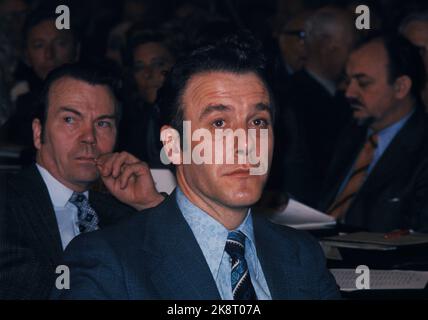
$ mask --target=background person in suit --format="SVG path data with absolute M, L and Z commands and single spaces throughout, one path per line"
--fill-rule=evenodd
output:
M 267 161 L 260 165 L 270 167 L 273 145 L 273 107 L 266 81 L 263 55 L 258 50 L 258 43 L 243 35 L 227 37 L 214 44 L 195 50 L 174 66 L 159 94 L 165 143 L 173 148 L 167 154 L 170 159 L 182 156 L 179 138 L 172 133 L 172 127 L 182 135 L 184 120 L 191 121 L 192 131 L 203 128 L 214 134 L 216 129 L 254 129 L 257 133 L 256 141 L 249 141 L 243 145 L 228 146 L 233 153 L 235 164 L 183 163 L 176 164 L 177 190 L 158 207 L 119 226 L 106 229 L 78 239 L 69 246 L 63 263 L 71 269 L 70 290 L 55 291 L 53 296 L 69 299 L 262 299 L 308 298 L 318 299 L 339 297 L 334 279 L 326 268 L 323 254 L 318 244 L 304 232 L 273 224 L 264 217 L 253 215 L 249 209 L 260 197 L 269 172 L 252 176 L 250 169 L 255 168 L 248 160 L 237 165 L 237 156 L 255 151 L 260 156 L 262 142 L 268 147 Z M 267 130 L 268 140 L 261 137 L 261 129 Z M 188 147 L 193 150 L 199 144 L 193 140 Z
M 3 222 L 0 237 L 0 298 L 31 298 L 42 299 L 48 297 L 56 276 L 55 270 L 60 261 L 63 249 L 67 246 L 70 240 L 81 233 L 87 232 L 113 224 L 139 210 L 158 204 L 163 198 L 156 190 L 147 166 L 128 153 L 112 154 L 116 139 L 116 135 L 120 114 L 120 105 L 115 96 L 114 82 L 107 71 L 94 67 L 79 65 L 66 65 L 54 71 L 47 80 L 43 95 L 42 112 L 33 122 L 34 142 L 37 152 L 36 163 L 15 176 L 7 177 L 6 186 L 7 190 L 6 207 L 0 214 Z M 118 200 L 108 195 L 90 191 L 90 187 L 99 178 L 100 174 L 105 186 Z
M 386 232 L 401 228 L 428 231 L 428 128 L 420 98 L 421 89 L 424 85 L 425 77 L 423 62 L 416 48 L 402 36 L 390 35 L 370 36 L 356 47 L 349 58 L 346 69 L 348 80 L 346 95 L 353 110 L 354 124 L 343 134 L 330 168 L 321 209 L 348 225 L 375 232 Z
M 325 169 L 329 165 L 339 133 L 351 119 L 350 110 L 342 94 L 337 89 L 337 85 L 343 74 L 345 63 L 355 39 L 355 29 L 353 20 L 347 11 L 334 7 L 324 7 L 319 9 L 308 18 L 305 25 L 305 44 L 306 60 L 304 69 L 293 74 L 290 79 L 289 84 L 283 95 L 279 100 L 283 107 L 291 108 L 296 118 L 296 124 L 303 150 L 306 151 L 306 156 L 300 156 L 305 167 L 300 177 L 293 177 L 293 168 L 288 168 L 293 182 L 287 184 L 287 191 L 294 195 L 297 199 L 311 205 L 316 205 L 325 176 Z

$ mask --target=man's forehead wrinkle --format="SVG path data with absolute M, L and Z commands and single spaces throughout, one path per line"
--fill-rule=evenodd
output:
M 63 106 L 71 107 L 77 110 L 85 109 L 89 111 L 94 111 L 101 114 L 108 114 L 113 113 L 106 110 L 109 105 L 114 109 L 114 103 L 108 88 L 101 85 L 93 85 L 71 78 L 63 78 L 55 82 L 52 86 L 49 92 L 49 103 L 54 104 L 58 107 L 65 107 Z M 73 89 L 70 89 L 72 83 L 68 81 L 73 81 Z M 94 99 L 95 95 L 97 99 Z
M 254 90 L 248 91 L 241 83 L 237 83 L 228 78 L 223 79 L 215 78 L 211 81 L 208 78 L 204 79 L 194 77 L 185 92 L 184 96 L 188 95 L 188 99 L 199 106 L 202 103 L 206 105 L 212 105 L 219 104 L 230 105 L 227 103 L 221 101 L 234 100 L 243 100 L 248 98 L 252 99 L 254 96 L 255 103 L 263 102 L 264 103 L 269 103 L 266 100 L 266 96 L 268 96 L 266 88 L 259 82 L 252 79 L 248 82 L 248 86 L 254 86 Z

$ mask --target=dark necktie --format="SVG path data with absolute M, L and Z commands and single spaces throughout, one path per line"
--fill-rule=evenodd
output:
M 367 176 L 369 166 L 373 160 L 375 150 L 376 150 L 378 142 L 378 136 L 375 134 L 369 136 L 358 156 L 349 179 L 347 183 L 332 205 L 328 210 L 327 213 L 336 218 L 341 218 L 345 214 L 364 182 Z
M 231 279 L 232 291 L 234 300 L 258 300 L 254 290 L 251 280 L 246 260 L 245 259 L 245 235 L 240 231 L 233 231 L 229 233 L 226 243 L 225 250 L 231 258 Z
M 81 233 L 93 231 L 98 229 L 98 217 L 94 209 L 90 205 L 88 200 L 84 194 L 80 193 L 74 192 L 70 198 L 69 202 L 76 206 L 78 210 L 78 226 Z

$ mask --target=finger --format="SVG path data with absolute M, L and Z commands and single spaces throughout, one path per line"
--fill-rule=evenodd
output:
M 106 153 L 104 154 L 103 154 L 99 156 L 95 159 L 96 163 L 102 165 L 112 156 L 115 154 L 113 153 Z
M 145 167 L 143 163 L 136 163 L 134 164 L 126 165 L 119 178 L 120 184 L 121 189 L 125 189 L 128 185 L 128 183 L 132 177 L 136 178 L 141 175 L 145 174 Z
M 105 154 L 101 156 L 101 157 L 97 159 L 97 165 L 100 170 L 102 176 L 106 177 L 111 175 L 112 167 L 114 159 L 118 156 L 118 153 L 108 153 L 110 154 Z
M 125 152 L 122 152 L 118 154 L 112 162 L 112 175 L 114 178 L 118 178 L 122 171 L 122 166 L 125 165 L 132 163 L 132 158 L 129 157 L 130 154 L 129 154 Z

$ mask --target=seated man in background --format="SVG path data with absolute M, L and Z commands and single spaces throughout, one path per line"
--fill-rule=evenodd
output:
M 107 71 L 94 67 L 75 64 L 61 67 L 50 74 L 43 90 L 40 113 L 33 123 L 34 144 L 37 150 L 36 163 L 16 175 L 10 175 L 2 182 L 7 191 L 6 204 L 0 213 L 2 223 L 0 227 L 0 298 L 21 299 L 43 299 L 48 297 L 56 278 L 55 270 L 61 259 L 63 250 L 73 238 L 81 233 L 92 231 L 115 223 L 140 210 L 156 205 L 163 200 L 163 196 L 157 193 L 147 165 L 128 153 L 112 154 L 115 144 L 120 115 L 120 105 L 115 95 L 114 79 Z M 100 176 L 107 188 L 119 201 L 108 195 L 88 190 Z
M 339 134 L 351 119 L 351 113 L 348 105 L 342 94 L 337 87 L 342 78 L 347 58 L 356 38 L 354 22 L 352 16 L 345 10 L 329 6 L 320 8 L 307 19 L 305 26 L 305 46 L 306 58 L 304 68 L 291 76 L 289 83 L 280 100 L 284 106 L 290 108 L 296 117 L 295 126 L 299 134 L 299 144 L 304 145 L 296 149 L 306 170 L 299 170 L 300 177 L 293 174 L 294 168 L 287 168 L 292 181 L 287 186 L 288 191 L 301 201 L 310 205 L 318 204 L 321 188 L 326 174 L 325 169 L 330 163 Z
M 338 298 L 339 294 L 333 277 L 326 268 L 324 255 L 317 242 L 304 232 L 271 223 L 266 217 L 252 214 L 250 207 L 258 201 L 268 176 L 273 147 L 273 103 L 266 80 L 264 57 L 257 48 L 261 47 L 252 38 L 233 36 L 194 51 L 174 66 L 159 93 L 163 128 L 161 135 L 165 145 L 164 155 L 176 165 L 177 190 L 160 205 L 145 214 L 135 216 L 124 224 L 80 237 L 67 248 L 63 264 L 70 268 L 70 290 L 54 290 L 54 298 L 75 299 L 226 299 L 244 300 L 265 299 L 317 299 Z M 243 143 L 227 143 L 222 139 L 216 143 L 222 145 L 223 152 L 214 149 L 215 131 L 234 133 L 256 133 Z M 204 151 L 199 154 L 205 161 L 194 155 L 201 146 L 198 141 L 187 141 L 186 127 L 189 123 L 191 127 L 189 136 L 204 132 Z M 261 158 L 257 166 L 249 160 L 251 156 Z M 193 151 L 192 159 L 182 161 L 189 151 Z
M 397 229 L 411 229 L 428 232 L 428 125 L 421 102 L 420 93 L 425 81 L 425 73 L 422 60 L 416 47 L 400 35 L 380 35 L 371 37 L 360 43 L 351 53 L 346 70 L 348 81 L 346 95 L 353 110 L 354 124 L 342 134 L 326 180 L 324 197 L 319 208 L 347 225 L 375 232 L 387 232 Z

